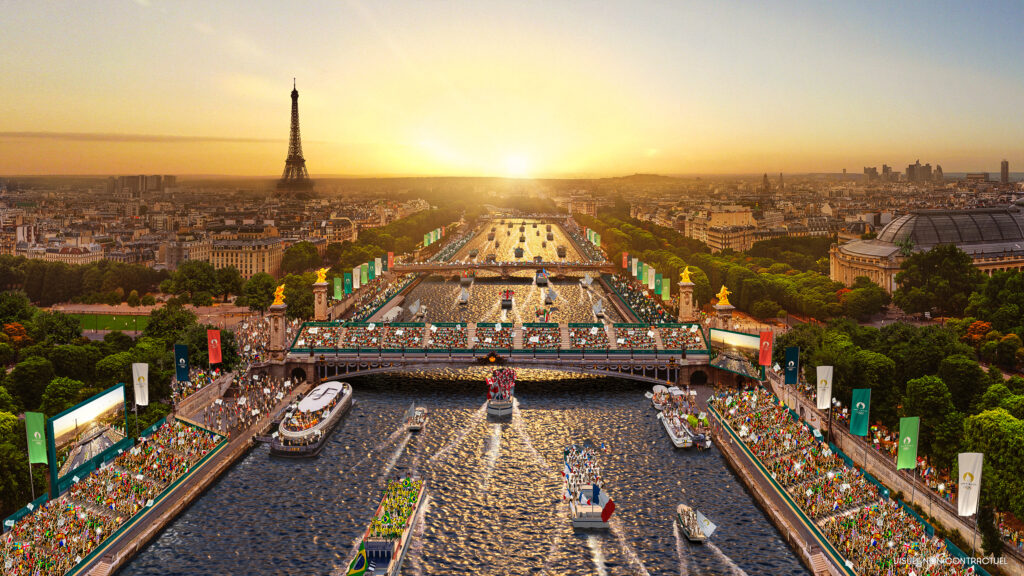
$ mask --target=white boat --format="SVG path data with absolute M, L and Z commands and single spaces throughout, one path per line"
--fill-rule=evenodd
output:
M 406 414 L 406 422 L 407 430 L 411 432 L 419 432 L 426 424 L 428 410 L 424 407 L 416 407 L 414 403 Z
M 505 417 L 513 415 L 513 407 L 515 379 L 515 370 L 504 368 L 492 372 L 491 377 L 487 378 L 488 392 L 488 397 L 486 411 L 489 416 L 500 417 Z
M 547 273 L 542 270 L 536 273 L 535 278 L 535 282 L 537 286 L 548 286 L 549 281 Z
M 327 436 L 352 405 L 352 387 L 346 382 L 333 381 L 322 384 L 311 391 L 293 408 L 286 413 L 271 444 L 271 454 L 278 456 L 293 457 L 304 457 L 315 456 L 322 447 Z
M 421 306 L 420 300 L 418 298 L 408 309 L 411 314 L 414 320 L 421 319 L 425 316 L 426 308 L 425 306 Z
M 597 319 L 603 319 L 605 315 L 603 308 L 603 301 L 599 300 L 593 305 L 592 310 L 594 314 Z
M 568 501 L 570 509 L 570 517 L 573 528 L 584 529 L 605 529 L 609 527 L 609 521 L 616 508 L 607 491 L 595 458 L 593 449 L 584 447 L 581 451 L 573 446 L 565 451 L 563 473 L 563 498 Z
M 704 543 L 713 533 L 718 527 L 712 523 L 698 511 L 684 504 L 679 504 L 677 507 L 676 522 L 683 531 L 688 540 L 695 543 Z
M 593 280 L 589 273 L 585 273 L 584 277 L 581 281 L 581 286 L 585 289 L 590 290 Z
M 463 288 L 461 291 L 458 301 L 458 305 L 468 305 L 470 294 L 467 289 Z
M 662 385 L 655 385 L 653 388 L 653 392 L 651 398 L 653 407 L 660 411 L 667 407 L 666 396 L 668 392 L 666 387 Z
M 671 418 L 666 416 L 664 412 L 659 412 L 656 417 L 660 419 L 671 441 L 676 448 L 689 448 L 693 447 L 693 438 L 687 429 L 684 424 L 676 425 Z
M 545 295 L 545 299 L 544 300 L 545 304 L 552 304 L 556 301 L 558 296 L 552 287 L 549 287 Z

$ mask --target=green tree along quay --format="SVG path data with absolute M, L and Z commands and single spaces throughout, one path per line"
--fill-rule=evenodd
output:
M 895 280 L 899 286 L 894 295 L 894 301 L 900 308 L 909 313 L 917 313 L 935 310 L 941 316 L 962 316 L 968 304 L 971 293 L 982 286 L 984 275 L 974 266 L 971 257 L 954 245 L 939 245 L 926 252 L 913 253 L 901 265 L 901 271 L 896 276 Z
M 76 405 L 81 397 L 81 391 L 85 386 L 83 382 L 65 377 L 57 377 L 50 381 L 43 394 L 40 409 L 47 417 L 52 417 L 59 413 Z
M 30 300 L 44 306 L 70 301 L 89 303 L 108 302 L 114 300 L 118 303 L 134 290 L 140 294 L 156 291 L 161 281 L 168 277 L 168 273 L 141 265 L 120 263 L 104 260 L 91 264 L 75 266 L 57 262 L 49 262 L 17 256 L 0 255 L 0 287 L 6 290 L 23 290 Z
M 303 241 L 295 244 L 286 249 L 282 257 L 281 268 L 282 273 L 286 274 L 307 272 L 321 266 L 323 261 L 312 242 Z
M 985 453 L 983 476 L 984 488 L 982 492 L 983 504 L 993 505 L 998 509 L 1008 511 L 1019 518 L 1024 516 L 1024 476 L 1021 472 L 1022 455 L 1024 455 L 1024 423 L 1002 408 L 998 408 L 967 417 L 964 423 L 964 451 Z
M 0 516 L 5 517 L 31 500 L 31 489 L 29 475 L 24 423 L 13 413 L 0 411 L 0 470 L 4 470 L 0 477 Z M 37 479 L 37 493 L 46 486 L 46 481 Z
M 187 302 L 195 303 L 196 297 L 202 294 L 201 300 L 212 300 L 212 294 L 219 293 L 218 273 L 209 262 L 195 260 L 182 261 L 167 283 L 162 283 L 160 289 L 165 292 L 177 295 Z
M 990 322 L 993 328 L 1004 333 L 1012 332 L 1019 334 L 1024 333 L 1024 273 L 1017 271 L 1000 271 L 993 273 L 991 277 L 987 278 L 983 287 L 971 295 L 967 309 L 967 313 Z
M 907 381 L 906 390 L 903 400 L 901 416 L 917 416 L 921 418 L 920 428 L 919 445 L 932 447 L 926 452 L 933 455 L 936 451 L 936 440 L 935 431 L 945 422 L 945 415 L 954 411 L 951 395 L 943 381 L 936 376 L 925 376 Z
M 230 295 L 241 295 L 243 290 L 244 280 L 238 270 L 233 265 L 217 270 L 217 274 L 218 288 L 216 294 L 223 298 L 223 302 L 227 302 Z
M 188 329 L 196 323 L 197 319 L 195 314 L 179 305 L 170 304 L 153 311 L 143 332 L 143 336 L 157 338 L 171 345 L 180 339 Z
M 6 377 L 5 386 L 18 400 L 23 407 L 28 410 L 34 410 L 40 405 L 45 387 L 55 376 L 53 365 L 49 360 L 36 356 L 32 356 L 18 363 Z
M 976 360 L 964 354 L 956 354 L 942 359 L 938 368 L 937 375 L 946 385 L 951 395 L 955 408 L 961 412 L 968 412 L 988 387 L 990 382 L 987 375 Z
M 273 295 L 277 285 L 277 281 L 270 275 L 264 272 L 260 272 L 253 275 L 245 284 L 243 289 L 243 293 L 246 302 L 250 309 L 254 311 L 265 312 L 272 304 L 274 297 Z
M 289 274 L 284 279 L 284 293 L 287 306 L 286 314 L 288 318 L 308 319 L 312 317 L 314 312 L 314 301 L 311 287 L 316 277 L 312 272 L 305 274 Z
M 184 335 L 182 341 L 189 346 L 190 364 L 195 365 L 209 367 L 208 352 L 207 329 L 217 328 L 211 325 L 197 325 L 189 329 Z M 241 360 L 237 348 L 234 332 L 221 329 L 221 340 L 222 362 L 220 366 L 226 370 L 233 370 Z M 168 365 L 168 383 L 173 374 L 173 357 Z

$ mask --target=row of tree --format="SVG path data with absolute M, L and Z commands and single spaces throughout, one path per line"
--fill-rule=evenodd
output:
M 59 262 L 51 262 L 19 256 L 1 255 L 0 260 L 0 288 L 7 290 L 21 290 L 34 302 L 44 307 L 61 302 L 108 303 L 116 304 L 124 301 L 133 293 L 141 300 L 140 295 L 156 291 L 161 282 L 168 277 L 167 272 L 141 265 L 120 263 L 104 260 L 94 263 L 74 266 Z

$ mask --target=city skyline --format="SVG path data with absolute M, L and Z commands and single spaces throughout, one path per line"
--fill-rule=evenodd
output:
M 311 176 L 426 176 L 601 177 L 634 173 L 691 174 L 738 174 L 860 171 L 885 162 L 899 168 L 919 158 L 942 165 L 945 172 L 997 171 L 1001 159 L 1012 167 L 1024 165 L 1024 149 L 1015 138 L 1024 125 L 1012 106 L 1024 96 L 1023 65 L 1014 58 L 1024 46 L 1013 30 L 1024 10 L 1009 3 L 931 7 L 821 6 L 790 2 L 770 7 L 731 4 L 671 6 L 609 4 L 584 12 L 576 5 L 473 3 L 369 5 L 358 2 L 319 5 L 298 13 L 278 7 L 203 6 L 140 0 L 94 7 L 17 4 L 0 29 L 15 48 L 2 56 L 14 86 L 0 115 L 0 173 L 7 175 L 148 173 L 278 177 L 287 152 L 288 96 L 292 77 L 298 77 L 306 155 Z

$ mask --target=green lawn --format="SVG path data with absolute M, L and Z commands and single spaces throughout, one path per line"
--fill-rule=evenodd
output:
M 119 330 L 124 331 L 143 330 L 148 322 L 149 316 L 137 316 L 102 314 L 68 314 L 71 316 L 79 319 L 83 330 Z

